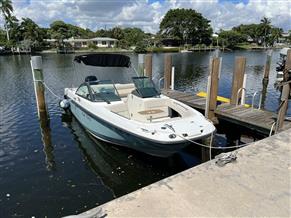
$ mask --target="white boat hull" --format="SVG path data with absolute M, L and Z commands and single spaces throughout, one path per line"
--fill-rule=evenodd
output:
M 191 140 L 196 140 L 208 137 L 215 131 L 215 127 L 208 121 L 197 111 L 182 103 L 164 96 L 155 100 L 166 100 L 172 107 L 185 112 L 185 118 L 180 117 L 170 118 L 160 118 L 156 120 L 147 120 L 146 122 L 134 120 L 129 117 L 125 117 L 112 111 L 115 108 L 119 109 L 120 105 L 125 104 L 123 101 L 112 102 L 108 104 L 104 102 L 93 102 L 80 97 L 75 94 L 75 89 L 66 89 L 65 96 L 69 99 L 71 112 L 88 132 L 97 139 L 121 146 L 130 148 L 153 156 L 164 157 L 169 157 L 183 148 L 191 144 Z M 166 125 L 170 128 L 165 128 Z

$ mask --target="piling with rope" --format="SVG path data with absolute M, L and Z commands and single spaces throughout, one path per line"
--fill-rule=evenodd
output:
M 40 115 L 44 113 L 47 113 L 47 110 L 45 101 L 45 97 L 44 93 L 45 89 L 43 81 L 43 76 L 42 61 L 42 57 L 40 56 L 32 56 L 30 61 L 31 65 L 32 73 L 33 77 L 34 87 L 36 99 L 37 106 L 38 116 L 40 119 Z

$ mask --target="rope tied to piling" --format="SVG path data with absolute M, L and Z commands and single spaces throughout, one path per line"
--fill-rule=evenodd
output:
M 205 148 L 212 149 L 224 150 L 225 149 L 231 149 L 244 147 L 248 145 L 253 143 L 253 142 L 240 145 L 233 146 L 223 147 L 218 147 L 210 146 L 194 141 L 190 139 L 188 139 L 181 135 L 174 132 L 173 134 L 174 134 L 179 137 L 190 142 Z M 214 136 L 214 135 L 212 132 L 210 141 L 212 144 Z
M 57 99 L 62 100 L 63 98 L 54 93 L 50 87 L 49 89 L 49 87 L 44 81 L 40 80 L 34 80 L 34 82 L 41 82 L 44 86 L 51 94 L 57 98 Z

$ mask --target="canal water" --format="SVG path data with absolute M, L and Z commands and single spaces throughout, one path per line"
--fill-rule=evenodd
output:
M 159 180 L 199 164 L 203 161 L 200 148 L 193 145 L 170 158 L 163 159 L 153 157 L 92 139 L 74 118 L 62 111 L 58 106 L 58 99 L 46 91 L 46 100 L 50 118 L 49 127 L 45 127 L 38 121 L 30 63 L 30 56 L 0 56 L 0 217 L 58 217 L 79 213 L 145 186 Z M 97 74 L 91 69 L 81 68 L 73 64 L 74 55 L 43 54 L 43 58 L 45 83 L 58 95 L 62 97 L 64 88 L 80 84 L 87 75 Z M 222 70 L 219 88 L 219 94 L 226 97 L 230 95 L 233 66 L 235 56 L 247 56 L 247 102 L 251 101 L 252 94 L 262 89 L 262 81 L 266 51 L 237 51 L 221 53 L 223 60 Z M 210 51 L 184 54 L 173 54 L 173 62 L 176 74 L 176 89 L 194 93 L 206 90 L 209 58 L 212 54 Z M 265 108 L 272 111 L 276 111 L 280 94 L 273 86 L 275 79 L 275 63 L 279 55 L 278 51 L 274 51 L 267 97 L 265 103 Z M 155 54 L 153 58 L 154 72 L 154 80 L 157 82 L 163 73 L 164 54 Z M 231 143 L 222 131 L 216 138 L 216 144 L 223 145 Z M 130 53 L 133 64 L 136 66 L 137 56 Z M 107 68 L 98 73 L 108 74 Z

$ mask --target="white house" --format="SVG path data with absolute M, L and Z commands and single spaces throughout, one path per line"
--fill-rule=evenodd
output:
M 70 43 L 73 47 L 78 48 L 86 48 L 91 44 L 93 44 L 97 46 L 98 47 L 108 48 L 112 47 L 116 47 L 117 41 L 119 40 L 107 37 L 95 37 L 97 38 L 85 39 L 78 39 L 72 38 L 64 40 L 64 42 Z
M 97 38 L 85 39 L 73 38 L 65 39 L 64 41 L 65 43 L 69 43 L 72 47 L 77 48 L 85 48 L 89 47 L 90 44 L 93 44 L 97 46 L 98 47 L 107 48 L 116 47 L 117 45 L 117 39 L 106 37 L 95 37 Z M 44 41 L 51 43 L 56 43 L 57 40 L 55 39 L 47 39 Z

